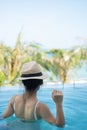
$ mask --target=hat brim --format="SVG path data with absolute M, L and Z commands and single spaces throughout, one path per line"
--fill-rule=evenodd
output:
M 19 80 L 23 80 L 32 79 L 44 79 L 48 78 L 48 75 L 46 74 L 42 74 L 41 76 L 37 76 L 33 77 L 35 76 L 31 77 L 20 77 Z

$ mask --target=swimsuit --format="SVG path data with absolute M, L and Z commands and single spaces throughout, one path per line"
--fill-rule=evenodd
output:
M 35 105 L 34 112 L 34 119 L 37 120 L 38 118 L 37 117 L 36 110 L 37 106 L 39 103 L 39 101 L 37 101 Z
M 37 106 L 39 103 L 39 101 L 37 101 L 34 108 L 34 119 L 37 120 L 38 120 L 38 118 L 36 112 Z M 13 106 L 15 112 L 15 101 L 14 99 L 14 103 Z M 23 122 L 25 119 L 22 119 Z

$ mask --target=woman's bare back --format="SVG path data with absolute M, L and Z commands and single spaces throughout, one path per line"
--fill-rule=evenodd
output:
M 15 113 L 17 117 L 21 119 L 21 120 L 28 121 L 32 121 L 36 120 L 36 117 L 37 116 L 39 120 L 41 118 L 52 124 L 62 127 L 63 125 L 64 127 L 65 121 L 62 107 L 63 95 L 61 91 L 53 90 L 52 95 L 52 97 L 56 105 L 56 119 L 53 115 L 49 109 L 48 106 L 43 103 L 39 102 L 39 105 L 38 102 L 37 98 L 36 93 L 33 93 L 33 95 L 29 95 L 29 93 L 27 94 L 25 93 L 22 95 L 15 96 L 12 98 L 11 99 L 6 110 L 3 115 L 4 118 L 8 117 Z M 34 115 L 36 114 L 36 116 Z
M 15 96 L 13 106 L 14 111 L 16 116 L 19 118 L 27 120 L 35 120 L 34 114 L 35 108 L 35 106 L 38 100 L 37 99 L 33 97 L 29 98 L 26 98 L 26 95 L 24 94 L 22 95 Z

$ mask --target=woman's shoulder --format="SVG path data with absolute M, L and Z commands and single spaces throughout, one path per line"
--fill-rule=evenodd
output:
M 50 109 L 49 108 L 45 103 L 41 102 L 40 102 L 38 106 L 38 113 L 39 117 L 44 118 L 46 117 L 44 116 L 46 116 L 50 113 Z
M 42 107 L 47 107 L 47 104 L 43 103 L 44 102 L 39 101 L 39 106 Z
M 16 102 L 17 101 L 23 100 L 23 94 L 19 95 L 15 95 L 14 97 Z
M 45 109 L 49 109 L 47 105 L 48 104 L 42 103 L 44 102 L 39 102 L 39 103 L 38 107 L 39 111 L 44 111 Z
M 21 100 L 23 96 L 23 94 L 19 95 L 16 95 L 12 96 L 11 100 L 9 101 L 13 102 L 17 100 Z

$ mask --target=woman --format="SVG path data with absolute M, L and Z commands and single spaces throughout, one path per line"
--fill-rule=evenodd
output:
M 15 113 L 15 115 L 23 121 L 35 121 L 42 118 L 46 121 L 52 124 L 60 127 L 64 126 L 65 122 L 63 110 L 62 106 L 63 96 L 62 92 L 60 91 L 55 90 L 52 92 L 52 96 L 54 103 L 55 101 L 56 109 L 56 118 L 53 116 L 47 105 L 41 102 L 37 99 L 37 92 L 42 84 L 43 84 L 43 79 L 47 78 L 47 75 L 42 73 L 40 68 L 39 64 L 34 61 L 26 63 L 25 63 L 22 68 L 22 74 L 20 78 L 25 88 L 25 93 L 21 95 L 17 95 L 11 98 L 11 99 L 6 110 L 3 114 L 1 118 L 6 118 L 10 116 Z

